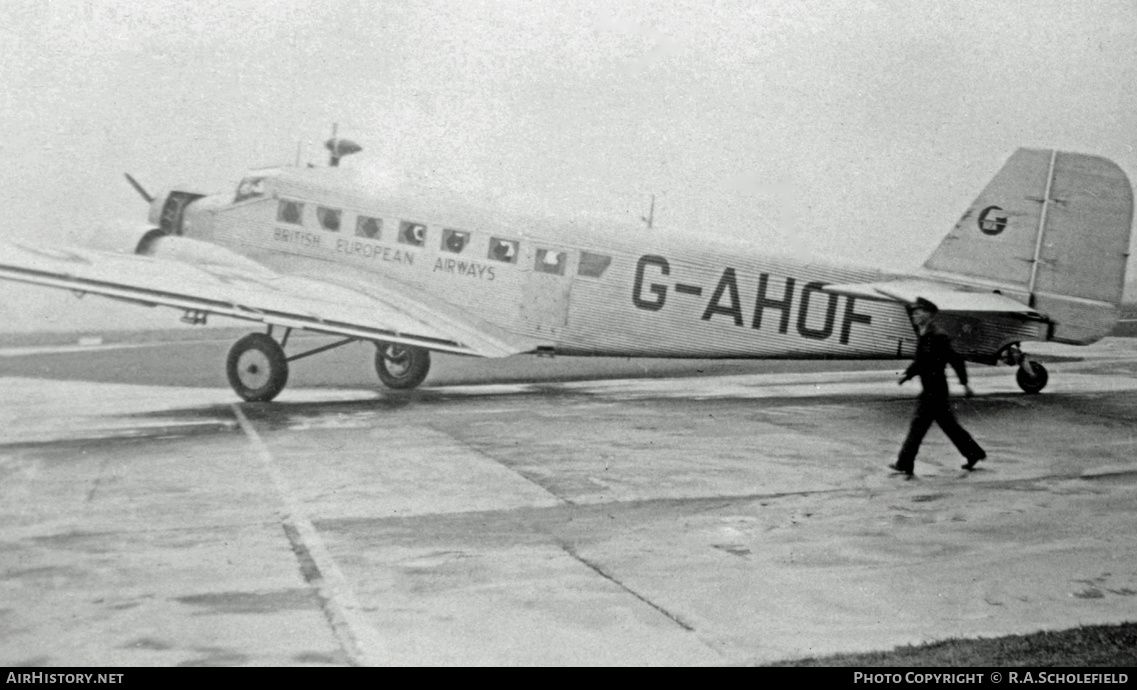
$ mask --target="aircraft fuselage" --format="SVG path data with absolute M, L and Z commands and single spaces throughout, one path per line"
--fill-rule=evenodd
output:
M 189 206 L 182 231 L 188 236 L 215 242 L 282 272 L 324 278 L 335 274 L 380 276 L 423 291 L 477 319 L 531 342 L 534 350 L 578 355 L 726 358 L 900 358 L 912 355 L 915 336 L 904 309 L 895 303 L 826 293 L 824 285 L 885 279 L 878 271 L 764 256 L 757 247 L 695 232 L 679 238 L 661 231 L 630 228 L 607 231 L 457 212 L 385 200 L 336 183 L 337 170 L 282 169 L 251 177 L 259 193 L 231 203 L 202 203 L 200 211 Z M 989 360 L 1005 343 L 1039 338 L 1037 327 L 1009 322 L 995 340 L 973 339 L 963 347 L 974 359 Z

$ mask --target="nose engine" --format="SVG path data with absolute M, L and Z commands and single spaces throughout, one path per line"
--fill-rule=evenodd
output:
M 161 240 L 175 238 L 182 242 L 182 236 L 193 236 L 207 233 L 210 228 L 208 202 L 197 213 L 198 207 L 190 208 L 204 198 L 206 194 L 180 189 L 171 189 L 152 197 L 129 173 L 125 177 L 131 185 L 149 205 L 148 224 L 144 226 L 114 223 L 97 226 L 87 239 L 87 243 L 93 248 L 132 254 L 154 255 Z
M 185 230 L 186 209 L 191 203 L 206 196 L 200 193 L 178 190 L 172 190 L 155 198 L 151 202 L 148 220 L 166 235 L 179 236 L 183 235 Z

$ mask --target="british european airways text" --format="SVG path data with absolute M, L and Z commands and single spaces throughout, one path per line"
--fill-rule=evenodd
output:
M 302 247 L 333 251 L 339 254 L 386 262 L 413 265 L 415 256 L 411 251 L 385 246 L 373 242 L 354 239 L 335 238 L 327 243 L 323 242 L 320 235 L 300 230 L 276 227 L 273 234 L 274 241 L 298 245 Z

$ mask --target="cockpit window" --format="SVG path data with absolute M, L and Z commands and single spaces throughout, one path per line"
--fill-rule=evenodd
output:
M 250 177 L 242 180 L 238 186 L 234 202 L 235 203 L 251 198 L 259 197 L 264 195 L 264 177 Z
M 379 239 L 382 227 L 382 220 L 377 218 L 362 216 L 357 217 L 356 232 L 356 236 L 374 239 Z
M 299 202 L 281 199 L 278 206 L 278 221 L 298 225 L 302 224 L 302 214 L 303 204 Z
M 581 276 L 600 278 L 609 266 L 612 260 L 611 256 L 582 251 L 580 257 L 578 272 Z
M 426 235 L 426 226 L 420 223 L 409 221 L 401 221 L 398 239 L 399 243 L 408 244 L 414 246 L 423 246 Z
M 317 209 L 317 217 L 322 228 L 334 232 L 340 230 L 341 210 L 318 206 Z
M 563 275 L 566 261 L 566 253 L 562 251 L 538 248 L 536 252 L 535 267 L 536 271 L 558 275 Z
M 490 238 L 488 257 L 498 261 L 510 263 L 515 263 L 517 258 L 518 241 L 495 238 Z
M 441 248 L 445 251 L 453 253 L 461 253 L 469 241 L 469 232 L 451 229 L 444 229 Z

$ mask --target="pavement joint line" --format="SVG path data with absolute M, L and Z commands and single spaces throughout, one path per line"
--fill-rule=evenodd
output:
M 868 498 L 897 495 L 905 498 L 915 490 L 970 491 L 988 491 L 1017 490 L 1028 485 L 1045 482 L 1082 480 L 1087 481 L 1137 473 L 1137 468 L 1111 467 L 1105 472 L 1087 471 L 1065 474 L 1044 474 L 1021 477 L 996 478 L 983 476 L 999 471 L 997 458 L 993 463 L 984 463 L 973 473 L 961 470 L 932 474 L 916 474 L 912 481 L 896 481 L 900 478 L 881 465 L 877 485 L 866 484 L 841 488 L 809 489 L 763 493 L 705 495 L 682 497 L 655 497 L 606 501 L 597 503 L 566 503 L 557 506 L 533 507 L 524 510 L 540 513 L 567 509 L 571 511 L 630 509 L 661 503 L 692 507 L 691 514 L 711 513 L 740 503 L 821 497 Z M 383 523 L 392 522 L 409 523 L 440 518 L 466 518 L 469 514 L 515 516 L 519 508 L 512 507 L 461 513 L 429 513 L 396 517 L 345 517 L 327 521 L 338 524 Z M 517 517 L 511 517 L 521 531 L 545 535 L 554 543 L 608 579 L 613 579 L 596 566 L 576 555 L 562 538 Z
M 101 462 L 96 476 L 86 496 L 86 503 L 88 504 L 92 503 L 96 494 L 103 483 L 105 478 L 105 472 L 110 460 L 110 456 L 106 456 Z
M 652 608 L 687 632 L 696 632 L 695 628 L 686 622 L 682 618 L 662 607 L 628 586 L 614 576 L 605 571 L 601 566 L 583 557 L 569 544 L 557 539 L 558 544 L 565 553 L 591 570 L 629 594 L 644 604 Z M 504 467 L 527 481 L 536 485 L 563 503 L 569 506 L 576 506 L 576 503 L 551 491 L 546 487 L 512 468 L 477 449 L 473 448 L 480 455 Z M 433 430 L 469 447 L 471 446 L 445 431 L 438 428 L 431 424 Z M 503 511 L 511 514 L 515 511 Z
M 486 453 L 479 448 L 430 423 L 425 426 L 431 430 L 447 437 L 459 444 L 473 451 L 482 457 L 500 466 L 526 481 L 536 486 L 557 500 L 568 505 L 576 505 L 575 502 L 554 492 L 547 487 L 507 464 Z
M 628 586 L 606 571 L 599 565 L 583 557 L 569 544 L 562 542 L 560 546 L 564 552 L 602 577 L 667 618 L 687 632 L 696 632 L 695 628 L 680 617 L 642 595 Z
M 378 632 L 365 617 L 362 607 L 348 582 L 303 508 L 265 443 L 241 409 L 238 403 L 231 405 L 240 426 L 249 439 L 284 504 L 284 511 L 281 517 L 282 526 L 300 566 L 302 576 L 316 591 L 333 633 L 354 665 L 367 666 L 387 665 L 379 655 L 386 646 Z

